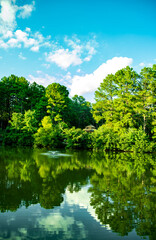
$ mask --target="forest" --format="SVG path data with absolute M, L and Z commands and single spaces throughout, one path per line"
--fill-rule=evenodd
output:
M 144 67 L 139 74 L 131 68 L 127 67 L 118 71 L 114 74 L 109 74 L 103 81 L 95 92 L 95 103 L 91 104 L 90 102 L 86 101 L 84 97 L 76 95 L 72 98 L 69 97 L 69 92 L 66 87 L 58 83 L 53 83 L 45 87 L 36 83 L 31 83 L 23 77 L 12 75 L 8 77 L 3 77 L 0 81 L 0 139 L 1 145 L 14 145 L 38 147 L 55 148 L 98 149 L 107 151 L 119 151 L 152 152 L 156 152 L 156 145 L 155 141 L 156 137 L 156 63 L 151 67 Z M 94 125 L 96 129 L 92 132 L 87 132 L 83 129 L 89 125 Z

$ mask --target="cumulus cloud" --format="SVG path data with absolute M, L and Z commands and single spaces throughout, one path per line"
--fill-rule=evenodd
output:
M 91 92 L 95 91 L 100 85 L 100 84 L 103 80 L 108 74 L 114 74 L 119 70 L 129 65 L 131 65 L 133 60 L 131 58 L 123 57 L 114 57 L 101 65 L 100 67 L 96 69 L 93 73 L 82 76 L 75 75 L 72 79 L 72 83 L 69 87 L 71 90 L 70 95 L 73 96 L 76 94 L 80 95 Z
M 95 48 L 96 46 L 96 41 L 94 40 L 90 40 L 87 42 L 82 42 L 77 38 L 75 36 L 71 39 L 70 39 L 66 37 L 65 36 L 64 41 L 67 46 L 67 48 L 59 47 L 55 46 L 56 49 L 48 53 L 46 53 L 46 61 L 52 63 L 54 63 L 60 67 L 65 70 L 71 66 L 76 66 L 81 64 L 85 61 L 90 61 L 92 57 L 96 52 Z
M 12 30 L 13 32 L 17 24 L 16 21 L 16 16 L 18 12 L 19 14 L 18 16 L 23 18 L 28 17 L 32 14 L 31 13 L 34 9 L 35 2 L 33 0 L 32 4 L 28 4 L 18 7 L 20 6 L 16 5 L 16 0 L 0 0 L 0 5 L 1 9 L 0 16 L 0 34 L 5 38 L 8 33 L 11 34 Z M 10 37 L 10 35 L 7 36 Z
M 69 51 L 69 49 L 59 49 L 54 52 L 54 53 L 52 52 L 47 55 L 46 60 L 49 62 L 53 62 L 57 64 L 57 65 L 63 69 L 67 69 L 68 67 L 72 65 L 77 66 L 75 65 L 80 65 L 82 62 L 81 58 L 78 56 L 78 52 L 74 50 L 73 51 Z
M 7 48 L 11 47 L 12 48 L 16 48 L 14 47 L 20 48 L 21 46 L 20 41 L 19 43 L 18 39 L 14 38 L 10 38 L 12 39 L 9 39 L 7 43 L 5 44 L 7 44 Z
M 53 76 L 51 76 L 42 72 L 43 71 L 37 71 L 37 75 L 36 77 L 32 75 L 30 75 L 29 74 L 28 79 L 31 83 L 35 82 L 40 85 L 42 85 L 46 87 L 50 84 L 54 82 L 56 82 L 56 78 Z
M 37 32 L 33 34 L 31 33 L 31 29 L 26 28 L 26 30 L 25 31 L 19 30 L 13 31 L 15 32 L 10 33 L 10 38 L 8 39 L 1 38 L 0 41 L 0 48 L 5 48 L 3 49 L 12 48 L 21 48 L 22 46 L 25 48 L 30 48 L 30 50 L 34 52 L 38 52 L 41 46 L 42 47 L 49 47 L 50 43 L 49 42 L 49 37 L 46 37 L 45 39 L 41 33 Z M 9 35 L 9 32 L 8 33 Z
M 21 7 L 18 7 L 18 10 L 20 10 L 20 12 L 18 16 L 18 17 L 25 18 L 29 17 L 34 9 L 35 9 L 35 1 L 33 1 L 32 4 L 27 4 Z
M 31 51 L 36 52 L 40 51 L 39 50 L 39 46 L 40 45 L 31 47 Z
M 26 27 L 25 31 L 20 30 L 20 29 L 16 30 L 17 27 L 16 16 L 23 18 L 29 17 L 34 9 L 35 9 L 35 1 L 32 1 L 32 3 L 21 6 L 16 5 L 16 0 L 0 0 L 0 5 L 1 9 L 0 14 L 0 48 L 6 49 L 11 48 L 21 48 L 22 46 L 26 48 L 30 48 L 30 50 L 34 52 L 38 52 L 41 46 L 49 47 L 50 45 L 49 41 L 49 37 L 44 38 L 42 34 L 38 32 L 37 32 L 33 34 L 31 33 L 31 29 L 28 27 Z
M 1 8 L 0 17 L 0 34 L 4 34 L 9 31 L 12 31 L 16 25 L 16 16 L 17 6 L 12 4 L 13 2 L 10 0 L 1 0 L 0 3 Z

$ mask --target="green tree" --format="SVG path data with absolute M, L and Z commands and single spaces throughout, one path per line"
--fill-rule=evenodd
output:
M 2 105 L 0 106 L 1 120 L 2 121 L 4 121 L 5 128 L 7 124 L 7 123 L 11 118 L 13 112 L 22 113 L 24 113 L 24 111 L 29 109 L 28 104 L 28 96 L 29 82 L 23 77 L 18 77 L 14 75 L 10 75 L 12 76 L 2 78 L 0 84 L 0 92 L 3 91 L 3 98 L 1 97 L 0 101 Z
M 93 124 L 95 123 L 91 112 L 92 107 L 90 102 L 86 101 L 84 97 L 76 95 L 70 100 L 69 107 L 70 111 L 68 112 L 70 121 L 70 125 L 79 128 L 84 128 L 88 125 Z
M 29 85 L 29 92 L 28 90 L 29 100 L 28 98 L 29 109 L 33 110 L 36 109 L 36 106 L 45 95 L 45 90 L 44 86 L 40 85 L 39 85 L 35 82 L 33 82 L 33 83 Z
M 95 90 L 95 98 L 96 102 L 97 103 L 93 104 L 93 116 L 97 123 L 99 122 L 103 123 L 107 122 L 106 123 L 112 122 L 116 120 L 116 113 L 114 103 L 114 99 L 117 95 L 117 92 L 118 88 L 116 82 L 115 76 L 112 74 L 111 74 L 107 76 L 100 85 L 100 86 L 96 92 Z
M 47 109 L 48 109 L 47 111 L 50 115 L 53 123 L 62 121 L 66 122 L 68 105 L 69 101 L 68 94 L 69 96 L 69 93 L 66 87 L 57 83 L 51 83 L 46 89 L 46 96 L 48 100 L 48 104 Z
M 139 76 L 132 68 L 128 67 L 125 68 L 120 70 L 113 75 L 111 74 L 106 77 L 103 81 L 98 89 L 95 93 L 95 98 L 96 102 L 93 106 L 93 115 L 96 121 L 99 122 L 108 124 L 112 123 L 118 125 L 118 127 L 123 128 L 135 127 L 137 123 L 136 122 L 136 114 L 134 108 L 134 104 L 136 100 L 136 96 L 138 89 L 138 80 Z
M 136 107 L 137 107 L 137 111 L 141 116 L 141 123 L 144 130 L 147 134 L 151 135 L 152 127 L 152 122 L 155 130 L 155 120 L 156 100 L 156 71 L 155 67 L 156 65 L 153 65 L 153 68 L 147 67 L 143 68 L 141 71 L 140 76 L 141 74 L 140 88 L 138 93 L 138 97 Z

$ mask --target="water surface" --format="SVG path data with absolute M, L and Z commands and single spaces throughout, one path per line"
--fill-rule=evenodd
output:
M 20 148 L 0 148 L 0 239 L 56 239 L 87 239 L 100 240 L 105 239 L 116 240 L 147 239 L 154 240 L 156 235 L 156 156 L 151 154 L 146 154 L 108 153 L 73 151 L 56 151 L 24 149 Z

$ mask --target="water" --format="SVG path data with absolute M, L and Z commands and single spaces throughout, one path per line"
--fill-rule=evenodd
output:
M 144 239 L 148 239 L 152 240 L 156 239 L 156 155 L 149 154 L 141 155 L 143 154 L 111 153 L 98 153 L 89 151 L 87 152 L 42 150 L 2 148 L 0 150 L 0 239 L 9 239 L 14 240 L 23 239 L 53 239 L 57 240 L 68 239 L 118 240 Z

